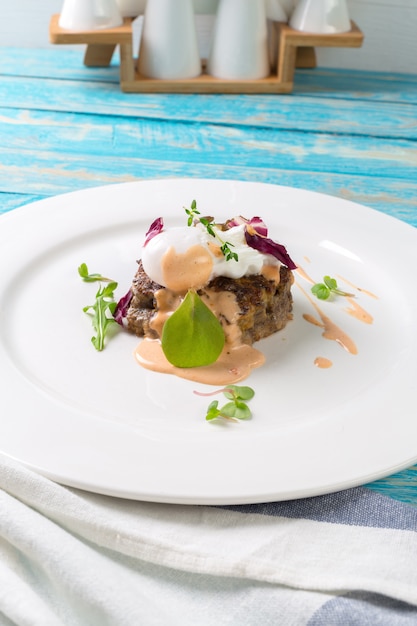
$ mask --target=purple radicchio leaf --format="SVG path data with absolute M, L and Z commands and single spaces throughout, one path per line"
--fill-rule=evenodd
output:
M 146 246 L 149 241 L 163 230 L 163 218 L 156 218 L 152 223 L 149 229 L 146 234 L 145 239 L 144 246 Z
M 291 258 L 283 245 L 275 242 L 267 237 L 259 235 L 254 229 L 246 228 L 245 231 L 245 238 L 248 245 L 262 253 L 272 255 L 291 270 L 295 270 L 297 266 Z
M 263 220 L 259 217 L 254 217 L 249 220 L 249 224 L 256 233 L 262 237 L 267 237 L 268 233 L 268 230 L 266 225 Z
M 118 301 L 116 308 L 114 312 L 113 317 L 118 324 L 125 327 L 125 322 L 127 315 L 128 309 L 130 305 L 133 295 L 131 289 Z
M 227 228 L 232 228 L 243 224 L 247 224 L 248 220 L 247 219 L 242 217 L 243 216 L 235 216 L 235 217 L 228 220 L 227 220 L 226 224 Z
M 229 228 L 238 226 L 243 224 L 250 225 L 255 232 L 261 236 L 266 237 L 268 234 L 268 230 L 266 225 L 263 220 L 259 217 L 253 217 L 249 220 L 241 216 L 237 216 L 227 221 L 227 225 Z

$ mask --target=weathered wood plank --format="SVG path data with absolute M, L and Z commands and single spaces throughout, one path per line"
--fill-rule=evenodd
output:
M 6 193 L 0 192 L 0 215 L 7 212 L 19 207 L 45 198 L 45 195 L 39 195 L 20 193 Z
M 320 98 L 324 96 L 338 99 L 361 100 L 365 99 L 371 102 L 384 102 L 417 104 L 417 74 L 394 74 L 387 72 L 362 72 L 351 70 L 317 68 L 313 70 L 297 70 L 294 87 L 294 94 L 316 96 Z
M 315 95 L 338 98 L 346 98 L 365 97 L 371 101 L 408 102 L 417 103 L 417 74 L 402 74 L 379 71 L 359 71 L 351 69 L 335 69 L 318 67 L 310 70 L 296 70 L 294 93 L 307 95 L 311 92 Z M 115 53 L 110 68 L 88 68 L 83 65 L 84 46 L 66 46 L 43 49 L 14 48 L 10 47 L 3 48 L 0 57 L 0 75 L 22 77 L 66 79 L 93 82 L 97 81 L 119 83 L 119 54 Z
M 142 120 L 129 123 L 117 118 L 99 118 L 92 126 L 87 116 L 67 114 L 46 117 L 37 112 L 15 117 L 4 110 L 0 127 L 0 182 L 6 186 L 19 170 L 28 170 L 26 181 L 43 178 L 42 172 L 50 172 L 56 179 L 82 177 L 82 171 L 91 174 L 98 171 L 110 181 L 117 171 L 121 176 L 134 176 L 150 166 L 162 171 L 184 170 L 200 164 L 205 167 L 212 166 L 214 170 L 228 170 L 232 164 L 236 168 L 276 170 L 291 170 L 303 177 L 303 172 L 352 176 L 385 177 L 416 184 L 417 148 L 415 142 L 367 139 L 363 137 L 347 136 L 341 141 L 338 135 L 302 133 L 251 128 L 176 123 Z
M 412 466 L 412 467 L 385 478 L 366 485 L 366 487 L 383 495 L 386 495 L 398 500 L 412 505 L 417 507 L 417 465 Z
M 108 82 L 119 85 L 119 55 L 117 50 L 109 67 L 86 67 L 83 62 L 86 45 L 64 46 L 66 45 L 47 49 L 2 48 L 0 58 L 0 75 L 19 78 L 24 77 L 43 79 L 58 79 L 76 81 L 97 82 Z
M 23 164 L 21 154 L 16 154 L 14 160 L 8 152 L 8 161 L 0 169 L 0 187 L 4 192 L 17 194 L 21 192 L 31 195 L 51 196 L 84 188 L 150 178 L 185 177 L 246 180 L 284 185 L 306 189 L 339 197 L 377 209 L 417 226 L 417 184 L 410 181 L 403 181 L 381 177 L 354 176 L 340 175 L 332 173 L 304 171 L 300 172 L 272 167 L 238 166 L 234 164 L 204 163 L 191 163 L 182 161 L 152 160 L 136 158 L 117 157 L 117 167 L 113 157 L 103 157 L 92 162 L 91 156 L 81 157 L 77 155 L 57 155 L 53 153 L 44 152 L 38 154 L 37 159 L 29 159 Z M 0 163 L 4 160 L 0 150 Z M 17 202 L 16 207 L 24 203 Z
M 183 121 L 188 120 L 208 123 L 292 129 L 303 131 L 324 132 L 400 138 L 417 138 L 417 105 L 380 103 L 376 109 L 373 103 L 366 100 L 358 100 L 352 108 L 352 101 L 334 100 L 330 98 L 321 98 L 319 107 L 315 97 L 252 95 L 254 96 L 162 94 L 122 94 L 116 84 L 47 79 L 40 84 L 38 79 L 18 79 L 4 76 L 0 82 L 0 106 L 18 109 L 59 111 L 100 115 L 111 115 Z

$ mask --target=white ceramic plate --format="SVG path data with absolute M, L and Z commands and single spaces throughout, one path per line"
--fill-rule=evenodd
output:
M 175 179 L 123 184 L 71 193 L 29 205 L 0 218 L 0 261 L 3 275 L 0 290 L 0 359 L 2 391 L 0 450 L 58 482 L 99 493 L 152 501 L 207 504 L 244 503 L 289 499 L 326 493 L 367 482 L 412 465 L 417 459 L 416 383 L 417 357 L 417 292 L 414 285 L 417 260 L 417 230 L 399 221 L 353 203 L 319 194 L 279 186 L 229 181 Z M 344 297 L 320 304 L 320 308 L 354 340 L 359 352 L 354 356 L 322 335 L 322 329 L 307 322 L 302 315 L 318 313 L 298 285 L 294 286 L 294 320 L 281 332 L 257 345 L 266 354 L 267 362 L 246 380 L 257 392 L 251 403 L 253 420 L 239 423 L 206 423 L 204 414 L 211 398 L 197 397 L 193 392 L 212 388 L 142 369 L 132 357 L 138 339 L 120 331 L 100 354 L 91 346 L 92 327 L 81 307 L 93 302 L 97 285 L 82 283 L 76 268 L 84 261 L 92 271 L 108 275 L 119 282 L 118 296 L 129 288 L 145 233 L 152 219 L 163 215 L 167 224 L 185 224 L 184 207 L 196 198 L 202 212 L 222 219 L 236 215 L 261 215 L 269 226 L 271 237 L 285 244 L 293 258 L 316 281 L 326 273 L 339 278 L 339 286 L 352 289 L 343 279 L 358 287 L 356 300 L 375 320 L 369 325 L 348 314 Z M 328 370 L 316 367 L 313 360 L 321 355 L 334 363 Z M 296 282 L 308 292 L 311 285 L 299 275 Z

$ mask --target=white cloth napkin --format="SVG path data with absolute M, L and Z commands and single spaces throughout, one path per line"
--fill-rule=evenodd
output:
M 188 626 L 349 625 L 414 626 L 417 622 L 417 510 L 363 488 L 357 488 L 326 496 L 290 502 L 224 507 L 168 505 L 122 500 L 88 493 L 58 485 L 6 458 L 0 457 L 0 624 L 26 626 Z

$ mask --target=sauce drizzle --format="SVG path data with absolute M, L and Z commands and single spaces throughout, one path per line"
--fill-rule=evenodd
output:
M 338 278 L 339 278 L 347 284 L 349 285 L 360 292 L 374 299 L 379 299 L 379 297 L 373 293 L 369 291 L 357 286 L 345 278 L 339 275 L 338 274 Z
M 352 339 L 327 316 L 309 296 L 305 290 L 297 283 L 296 284 L 310 302 L 317 312 L 319 316 L 320 320 L 309 314 L 303 314 L 303 318 L 310 323 L 311 323 L 324 329 L 323 336 L 327 339 L 335 341 L 349 353 L 355 355 L 358 353 L 356 345 Z
M 308 282 L 314 285 L 315 283 L 315 282 L 305 271 L 301 266 L 298 266 L 296 270 L 294 271 L 296 272 L 303 278 Z
M 373 324 L 373 318 L 371 314 L 370 314 L 354 300 L 349 297 L 347 299 L 351 307 L 344 310 L 350 315 L 362 322 L 368 324 Z
M 319 368 L 323 369 L 327 369 L 331 367 L 333 365 L 332 361 L 324 357 L 317 357 L 314 361 L 314 365 Z
M 246 378 L 250 373 L 252 369 L 263 365 L 265 361 L 264 355 L 259 351 L 248 345 L 241 344 L 234 347 L 226 346 L 216 362 L 206 366 L 187 368 L 176 367 L 169 363 L 164 354 L 159 340 L 146 338 L 140 342 L 135 351 L 136 360 L 144 368 L 161 373 L 172 374 L 185 379 L 204 384 L 215 385 L 222 385 L 233 384 Z

